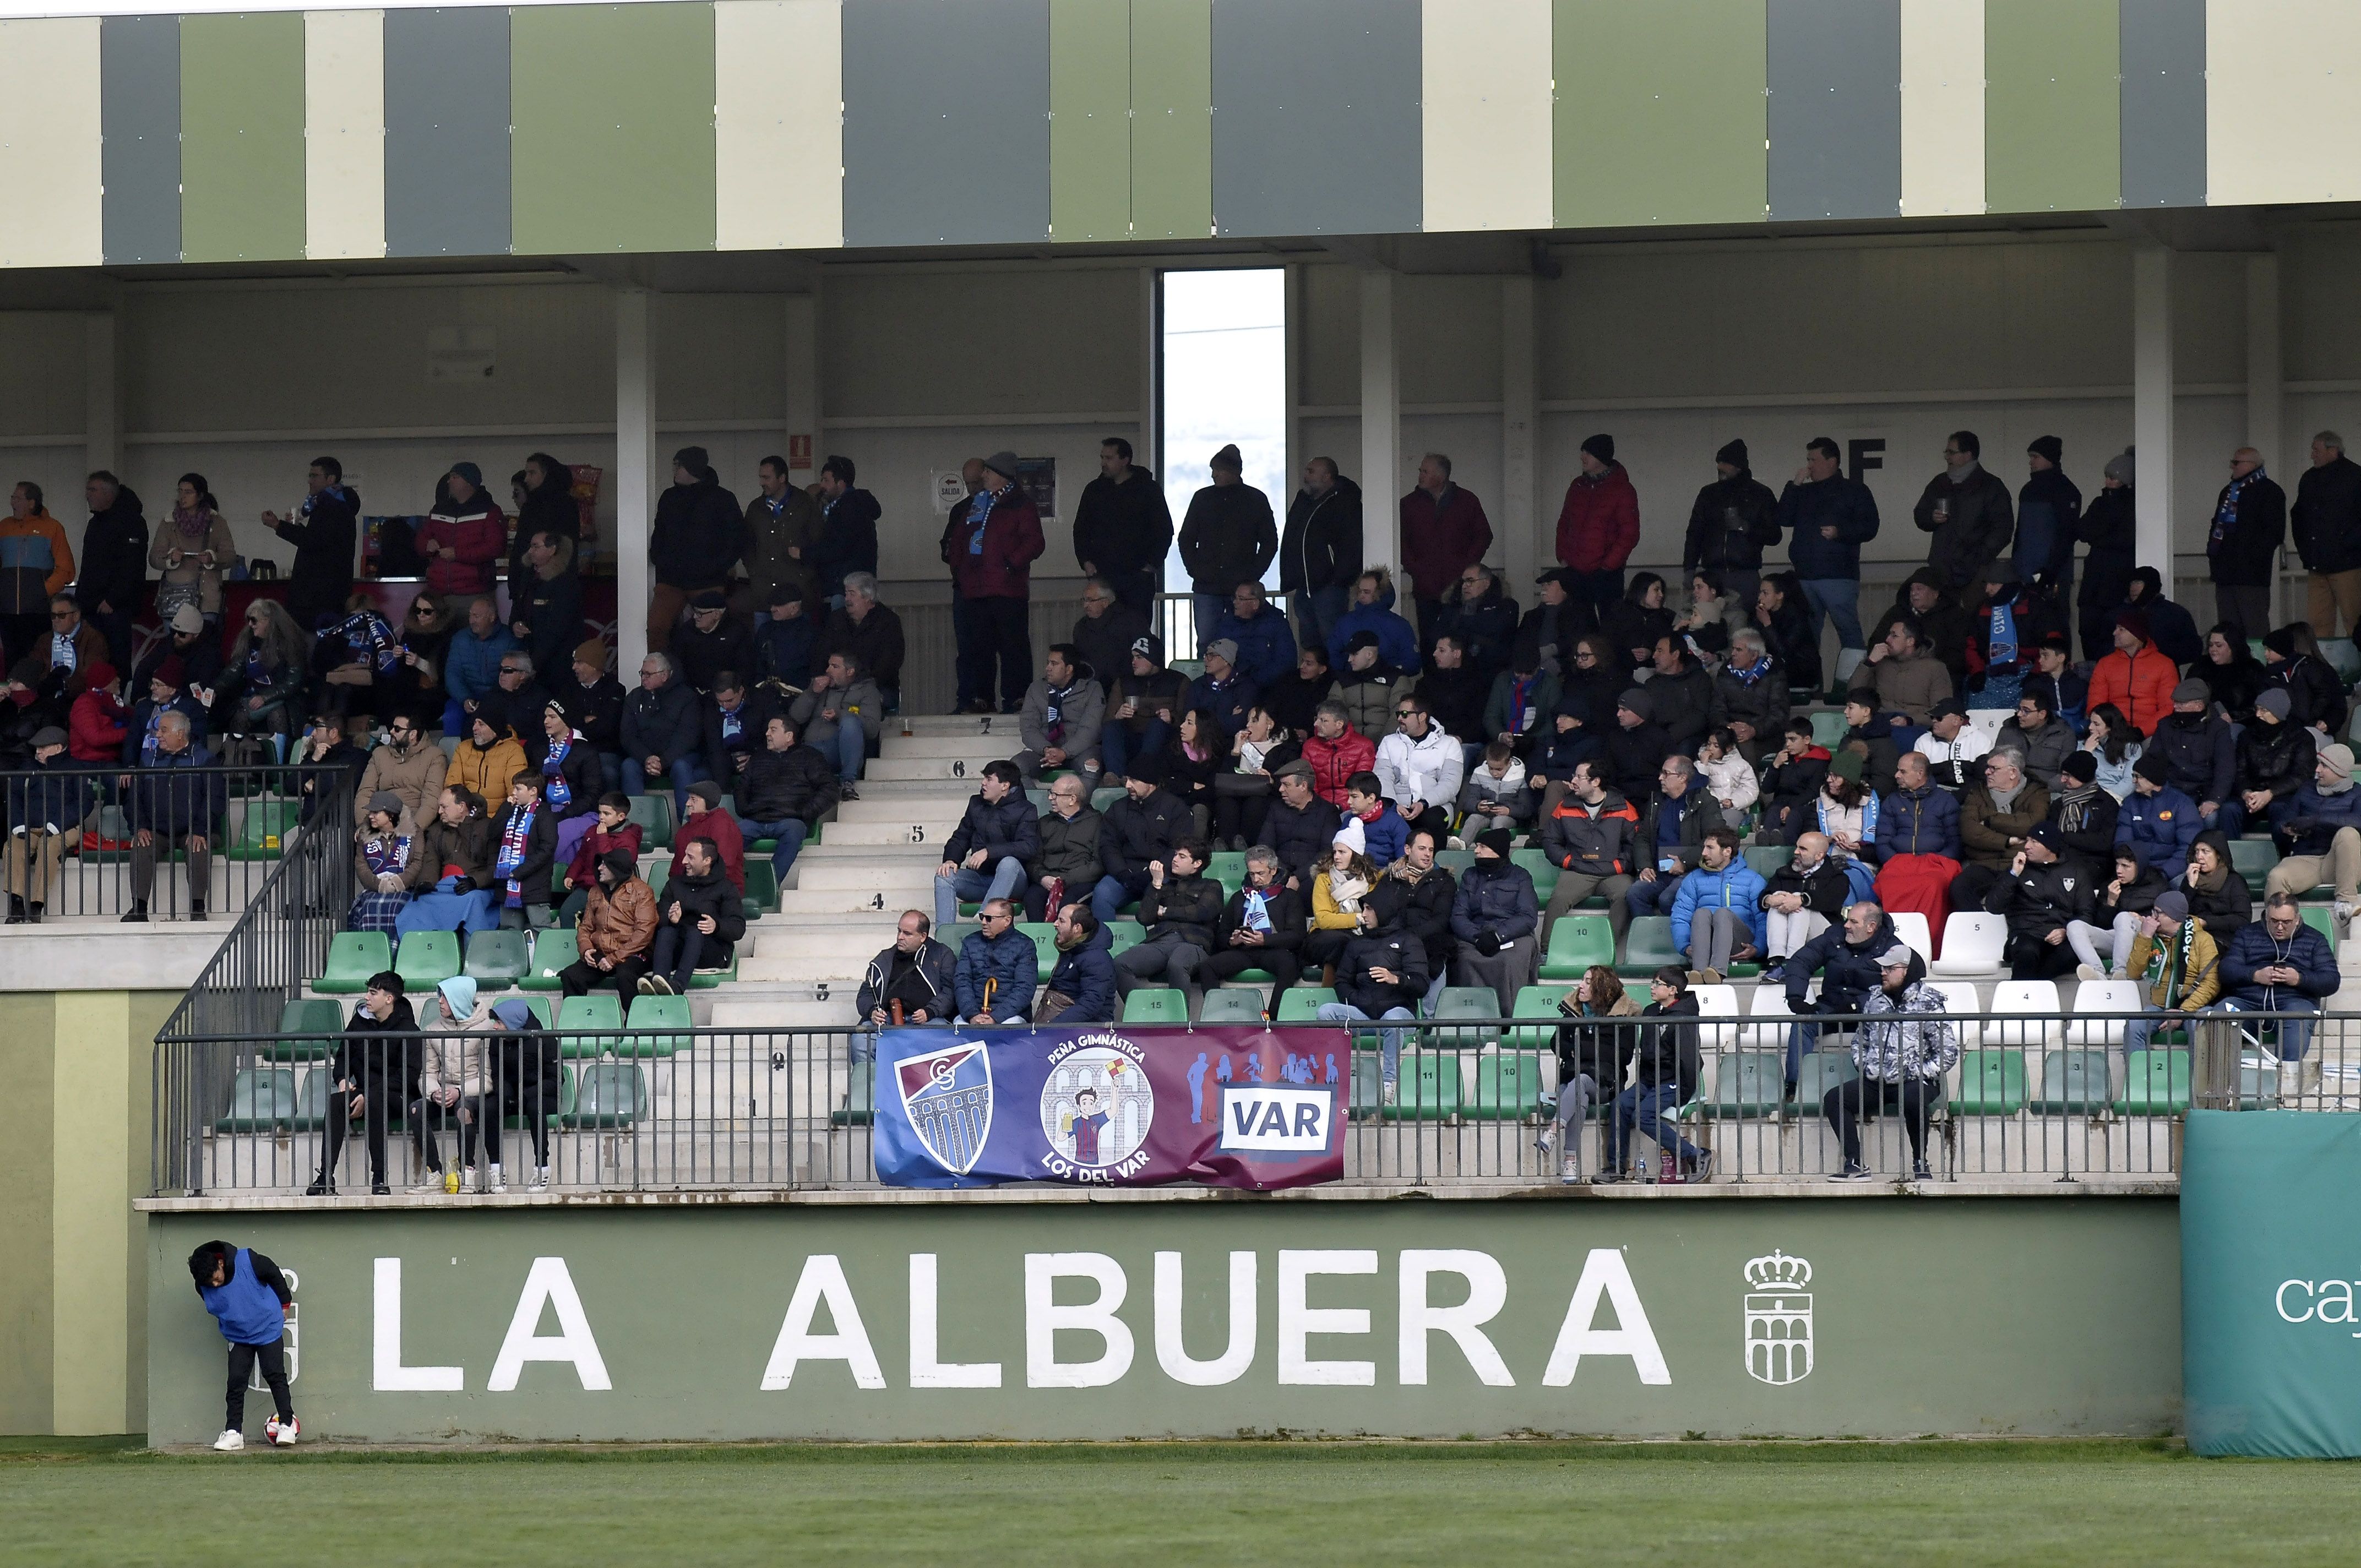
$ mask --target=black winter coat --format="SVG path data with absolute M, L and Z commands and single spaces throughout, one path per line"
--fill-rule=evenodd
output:
M 522 906 L 546 905 L 552 899 L 557 815 L 544 805 L 534 812 L 531 827 L 526 832 L 522 859 L 508 879 L 499 876 L 497 860 L 511 817 L 520 808 L 511 806 L 503 807 L 493 822 L 490 852 L 494 860 L 495 879 L 493 888 L 500 902 L 505 903 L 506 881 L 515 880 Z
M 735 943 L 745 936 L 744 902 L 724 873 L 717 870 L 701 877 L 685 873 L 670 878 L 655 899 L 659 927 L 675 924 L 684 930 L 694 928 L 702 916 L 711 916 L 716 921 L 716 931 L 706 938 L 698 959 L 703 965 L 725 968 L 731 962 Z M 675 906 L 680 913 L 677 923 L 672 918 Z
M 1265 893 L 1266 911 L 1271 925 L 1263 947 L 1289 952 L 1300 949 L 1306 939 L 1309 918 L 1307 895 L 1286 888 L 1282 883 Z M 1232 933 L 1246 928 L 1246 888 L 1243 887 L 1224 904 L 1216 930 L 1216 952 L 1228 951 Z
M 1279 546 L 1280 592 L 1309 592 L 1324 587 L 1352 588 L 1363 567 L 1363 497 L 1356 482 L 1340 476 L 1326 495 L 1315 498 L 1307 490 L 1299 490 L 1290 504 Z
M 1447 611 L 1448 630 L 1460 640 L 1465 654 L 1463 667 L 1481 674 L 1488 688 L 1491 679 L 1509 666 L 1518 630 L 1520 608 L 1517 600 L 1507 597 L 1497 578 L 1476 601 L 1456 603 Z M 1431 653 L 1435 633 L 1422 633 Z
M 2088 867 L 2072 858 L 2038 865 L 2028 862 L 2022 872 L 1992 883 L 1983 902 L 1987 911 L 2006 916 L 2013 939 L 2025 937 L 2044 938 L 2051 930 L 2062 929 L 2070 921 L 2089 920 L 2093 913 L 2098 888 L 2092 883 Z
M 2288 723 L 2297 726 L 2323 725 L 2332 736 L 2343 730 L 2347 709 L 2345 684 L 2323 662 L 2305 654 L 2268 665 L 2268 684 L 2287 690 L 2291 704 Z
M 2361 568 L 2361 466 L 2341 453 L 2328 464 L 2308 469 L 2300 478 L 2296 499 L 2290 512 L 2293 541 L 2308 571 L 2334 573 Z
M 1469 661 L 1456 670 L 1431 669 L 1417 679 L 1415 689 L 1426 701 L 1432 717 L 1446 732 L 1466 741 L 1479 742 L 1486 740 L 1483 714 L 1489 694 L 1492 676 L 1475 667 Z M 1432 653 L 1432 639 L 1426 652 Z
M 1664 726 L 1650 720 L 1627 729 L 1609 715 L 1602 740 L 1609 783 L 1631 800 L 1646 800 L 1654 794 L 1659 772 L 1671 750 L 1671 740 Z
M 1206 485 L 1193 495 L 1179 534 L 1180 555 L 1196 592 L 1228 597 L 1241 581 L 1260 581 L 1278 551 L 1277 529 L 1267 495 L 1256 488 L 1241 483 L 1229 486 Z
M 1694 994 L 1685 992 L 1672 1004 L 1651 1003 L 1642 1011 L 1638 1037 L 1633 1047 L 1635 1083 L 1642 1088 L 1676 1085 L 1679 1100 L 1685 1102 L 1696 1094 L 1701 1077 L 1701 1055 L 1698 1025 L 1693 1021 L 1699 1014 L 1700 1003 Z
M 1038 859 L 1041 849 L 1038 816 L 1027 796 L 1020 790 L 1012 789 L 996 804 L 987 802 L 980 793 L 968 800 L 961 821 L 947 839 L 942 859 L 961 865 L 978 849 L 987 852 L 987 872 L 1002 859 L 1013 857 L 1024 863 Z
M 1134 466 L 1127 479 L 1120 484 L 1102 473 L 1085 487 L 1074 513 L 1072 543 L 1076 559 L 1104 576 L 1117 577 L 1159 570 L 1169 554 L 1175 531 L 1161 485 L 1148 468 Z M 1100 663 L 1102 674 L 1109 675 L 1128 668 L 1128 658 L 1112 669 Z
M 1428 978 L 1446 968 L 1455 942 L 1450 927 L 1457 892 L 1455 881 L 1448 871 L 1439 866 L 1428 872 L 1414 883 L 1400 876 L 1383 875 L 1368 896 L 1379 912 L 1380 929 L 1403 930 L 1419 939 L 1427 960 L 1426 970 Z
M 1848 941 L 1844 926 L 1835 924 L 1802 947 L 1785 964 L 1785 990 L 1790 1010 L 1797 1014 L 1843 1014 L 1859 1012 L 1867 996 L 1883 984 L 1877 957 L 1899 941 L 1890 918 L 1881 918 L 1878 928 L 1868 942 L 1856 948 Z M 1816 1003 L 1806 1003 L 1806 995 L 1812 974 L 1821 971 L 1821 993 Z
M 1561 1085 L 1570 1084 L 1576 1076 L 1587 1074 L 1604 1090 L 1610 1086 L 1620 1090 L 1640 1032 L 1636 1009 L 1627 1014 L 1581 1013 L 1570 995 L 1559 1003 L 1559 1011 L 1572 1021 L 1559 1025 L 1554 1035 Z
M 1302 883 L 1308 897 L 1308 878 L 1328 860 L 1334 838 L 1340 826 L 1340 815 L 1336 807 L 1314 795 L 1303 809 L 1291 808 L 1282 799 L 1274 799 L 1265 817 L 1261 835 L 1262 840 L 1278 853 L 1284 876 L 1291 876 Z
M 313 495 L 309 518 L 283 520 L 273 531 L 297 547 L 288 573 L 288 606 L 302 630 L 310 634 L 315 615 L 342 609 L 352 588 L 357 558 L 357 521 L 362 500 L 352 488 L 337 483 Z M 136 511 L 137 500 L 126 488 L 117 499 L 118 510 L 126 499 Z M 144 521 L 138 525 L 143 558 L 148 535 Z
M 390 1038 L 386 1036 L 415 1034 L 418 1028 L 412 1003 L 407 997 L 397 998 L 389 1018 L 379 1023 L 357 1007 L 331 1055 L 332 1083 L 352 1083 L 366 1098 L 390 1093 L 397 1100 L 406 1101 L 412 1092 L 423 1065 L 422 1042 L 416 1038 Z
M 1505 860 L 1488 861 L 1479 858 L 1459 879 L 1450 923 L 1451 932 L 1458 940 L 1473 944 L 1485 930 L 1494 932 L 1504 944 L 1532 934 L 1538 926 L 1539 902 L 1530 872 Z
M 834 763 L 815 748 L 800 743 L 781 753 L 764 749 L 754 753 L 738 776 L 733 793 L 739 817 L 750 821 L 772 822 L 792 818 L 809 824 L 836 804 L 840 794 Z
M 1379 1017 L 1395 1006 L 1416 1010 L 1424 994 L 1432 970 L 1425 943 L 1382 914 L 1377 930 L 1360 930 L 1348 939 L 1336 966 L 1336 989 L 1338 1000 L 1356 1007 L 1371 1017 Z M 1371 977 L 1373 969 L 1385 969 L 1399 978 L 1391 986 Z
M 697 694 L 678 674 L 653 693 L 642 686 L 632 688 L 624 703 L 620 726 L 620 746 L 628 766 L 634 759 L 642 762 L 649 756 L 658 756 L 667 769 L 685 757 L 697 754 L 703 739 Z
M 104 511 L 93 513 L 87 522 L 76 566 L 73 597 L 86 615 L 94 613 L 102 600 L 111 605 L 115 612 L 129 619 L 141 609 L 150 532 L 137 494 L 126 485 Z M 335 603 L 339 606 L 350 587 L 349 576 L 340 585 Z M 115 650 L 115 659 L 128 662 L 132 650 Z M 308 636 L 313 629 L 306 620 L 299 627 Z
M 669 486 L 658 499 L 650 534 L 649 555 L 658 584 L 685 588 L 719 587 L 743 554 L 745 541 L 744 513 L 732 493 L 719 485 L 717 476 L 708 467 L 695 484 Z
M 1778 893 L 1802 895 L 1806 907 L 1833 922 L 1839 920 L 1842 908 L 1850 900 L 1848 878 L 1835 856 L 1826 856 L 1806 874 L 1792 861 L 1777 869 L 1768 880 L 1763 899 Z M 1758 899 L 1759 906 L 1768 907 Z
M 2046 511 L 2050 530 L 2049 549 L 2043 560 L 2030 564 L 2030 572 L 2049 585 L 2062 584 L 2071 572 L 2082 504 L 2081 492 L 2060 469 L 2053 467 L 2031 474 L 2018 491 L 2018 549 L 2022 549 L 2027 526 L 2038 526 Z
M 1175 796 L 1159 787 L 1144 801 L 1126 796 L 1111 804 L 1102 815 L 1100 858 L 1103 873 L 1123 880 L 1145 879 L 1150 862 L 1169 861 L 1174 844 L 1193 833 L 1193 821 L 1188 807 Z
M 1913 511 L 1917 529 L 1934 536 L 1929 544 L 1928 565 L 1943 575 L 1945 586 L 1958 593 L 1978 584 L 1985 568 L 2009 546 L 2015 527 L 2013 501 L 2006 484 L 1981 466 L 1966 480 L 1955 483 L 1947 470 L 1929 481 Z M 1939 502 L 1946 515 L 1938 521 L 1936 511 Z
M 2226 948 L 2227 941 L 2243 927 L 2252 922 L 2254 900 L 2248 885 L 2238 872 L 2225 865 L 2217 873 L 2218 879 L 2209 886 L 2205 881 L 2185 877 L 2176 884 L 2188 900 L 2191 916 L 2198 919 L 2220 947 Z
M 1030 880 L 1050 875 L 1064 880 L 1069 903 L 1079 900 L 1093 887 L 1101 874 L 1100 844 L 1104 823 L 1101 814 L 1085 804 L 1071 820 L 1053 811 L 1042 814 L 1036 824 L 1040 848 L 1036 857 L 1027 864 Z
M 1719 571 L 1733 568 L 1759 573 L 1765 547 L 1777 544 L 1781 536 L 1776 497 L 1746 468 L 1700 488 L 1693 504 L 1683 551 L 1684 578 L 1700 570 Z
M 1139 896 L 1140 919 L 1151 937 L 1168 931 L 1210 953 L 1216 950 L 1215 932 L 1223 916 L 1224 891 L 1220 883 L 1202 874 L 1182 875 L 1168 872 L 1160 887 L 1152 884 Z
M 2286 535 L 2287 504 L 2284 490 L 2273 480 L 2259 473 L 2242 489 L 2236 521 L 2218 543 L 2212 541 L 2212 521 L 2229 488 L 2226 484 L 2218 495 L 2215 507 L 2207 510 L 2208 554 L 2215 582 L 2226 586 L 2266 587 L 2271 583 L 2277 556 Z
M 2275 799 L 2288 799 L 2313 777 L 2316 750 L 2312 730 L 2290 721 L 2271 725 L 2254 718 L 2244 725 L 2236 743 L 2235 789 L 2241 792 L 2268 790 Z

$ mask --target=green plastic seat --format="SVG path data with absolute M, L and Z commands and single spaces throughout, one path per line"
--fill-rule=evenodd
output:
M 2023 1110 L 2028 1101 L 2025 1053 L 2019 1049 L 1978 1049 L 1962 1051 L 1960 1065 L 1960 1088 L 1949 1104 L 1953 1114 L 2014 1116 Z
M 845 1100 L 830 1113 L 831 1124 L 839 1126 L 866 1126 L 873 1124 L 874 1113 L 873 1091 L 875 1065 L 873 1060 L 853 1063 Z
M 1375 1036 L 1369 1036 L 1365 1048 L 1356 1048 L 1352 1058 L 1351 1091 L 1348 1110 L 1349 1120 L 1366 1120 L 1378 1116 L 1381 1108 L 1382 1082 L 1382 1063 L 1376 1052 Z
M 646 1113 L 648 1099 L 645 1079 L 639 1067 L 631 1062 L 597 1061 L 583 1066 L 577 1080 L 573 1105 L 561 1113 L 560 1124 L 571 1128 L 621 1128 L 631 1126 Z
M 1525 1020 L 1554 1020 L 1560 1017 L 1558 1003 L 1566 992 L 1565 986 L 1536 984 L 1521 988 L 1514 1001 L 1513 1011 L 1515 1017 Z M 1503 1042 L 1526 1050 L 1544 1050 L 1554 1048 L 1557 1025 L 1554 1022 L 1525 1022 L 1510 1028 Z
M 1244 851 L 1218 850 L 1211 853 L 1204 873 L 1220 882 L 1231 892 L 1242 885 L 1246 875 L 1246 859 Z
M 1570 981 L 1577 980 L 1592 966 L 1615 963 L 1614 937 L 1609 917 L 1599 915 L 1567 914 L 1560 917 L 1552 930 L 1540 972 L 1544 979 Z
M 623 1016 L 620 1000 L 609 991 L 564 998 L 556 1014 L 555 1027 L 562 1032 L 560 1039 L 560 1055 L 568 1058 L 597 1058 L 620 1046 L 616 1035 L 622 1025 Z
M 1562 873 L 1561 869 L 1550 861 L 1544 851 L 1536 846 L 1510 850 L 1510 862 L 1527 871 L 1534 884 L 1538 897 L 1544 905 L 1549 900 Z
M 1682 957 L 1673 945 L 1670 916 L 1644 916 L 1632 918 L 1627 930 L 1623 958 L 1615 967 L 1620 977 L 1645 979 L 1665 965 L 1683 963 Z
M 566 927 L 545 927 L 533 934 L 531 957 L 526 972 L 516 981 L 522 989 L 538 992 L 555 992 L 561 988 L 558 972 L 579 960 L 580 952 L 574 930 Z
M 1432 1017 L 1436 1020 L 1467 1019 L 1487 1021 L 1477 1025 L 1432 1028 L 1425 1032 L 1425 1039 L 1433 1049 L 1475 1049 L 1499 1039 L 1500 1013 L 1498 995 L 1489 988 L 1447 986 L 1439 997 Z
M 1134 919 L 1117 919 L 1105 924 L 1111 934 L 1110 956 L 1121 953 L 1147 939 L 1143 923 Z
M 692 1036 L 686 1032 L 693 1027 L 689 1000 L 682 995 L 640 995 L 633 998 L 625 1021 L 627 1030 L 675 1030 L 681 1032 L 628 1038 L 617 1042 L 614 1048 L 618 1057 L 635 1058 L 666 1057 L 692 1047 Z
M 1127 793 L 1122 786 L 1103 786 L 1093 791 L 1090 797 L 1090 803 L 1093 809 L 1103 813 L 1116 802 L 1125 797 Z
M 1458 1115 L 1462 1108 L 1461 1064 L 1455 1054 L 1405 1050 L 1400 1060 L 1396 1104 L 1381 1107 L 1384 1120 L 1440 1121 Z
M 1784 1077 L 1783 1054 L 1773 1051 L 1741 1051 L 1725 1053 L 1719 1058 L 1713 1094 L 1705 1103 L 1717 1117 L 1756 1116 L 1775 1113 L 1781 1105 Z
M 1474 863 L 1476 852 L 1472 850 L 1443 850 L 1436 852 L 1434 861 L 1436 866 L 1450 871 L 1455 878 L 1464 874 Z
M 707 990 L 718 988 L 726 981 L 733 981 L 738 978 L 740 964 L 744 955 L 745 943 L 741 941 L 733 949 L 730 965 L 715 968 L 701 968 L 693 973 L 689 983 L 692 990 Z
M 525 931 L 497 930 L 471 936 L 467 948 L 465 966 L 462 972 L 488 989 L 500 989 L 519 982 L 532 969 L 530 940 Z
M 1476 1066 L 1476 1086 L 1473 1102 L 1466 1109 L 1472 1119 L 1496 1121 L 1523 1121 L 1539 1118 L 1542 1107 L 1542 1055 L 1536 1052 L 1507 1051 L 1478 1057 Z
M 224 852 L 226 859 L 238 861 L 275 860 L 281 856 L 284 835 L 297 825 L 301 813 L 301 802 L 264 797 L 247 800 L 243 811 L 243 822 L 238 833 Z
M 2241 1055 L 2238 1071 L 2237 1107 L 2241 1109 L 2272 1109 L 2279 1104 L 2282 1093 L 2281 1064 L 2269 1056 L 2246 1052 Z
M 979 933 L 981 929 L 980 924 L 973 921 L 959 921 L 937 932 L 937 936 L 949 947 L 955 959 L 960 952 L 967 938 Z
M 2337 939 L 2334 927 L 2333 905 L 2306 905 L 2300 907 L 2301 918 L 2318 931 L 2326 942 L 2332 953 L 2336 952 Z
M 440 981 L 461 973 L 461 952 L 457 933 L 444 931 L 417 931 L 401 938 L 393 967 L 412 992 L 429 991 Z
M 749 859 L 744 866 L 745 891 L 744 895 L 745 915 L 750 920 L 778 909 L 780 892 L 775 869 L 767 859 Z
M 227 1109 L 214 1123 L 217 1133 L 247 1134 L 293 1128 L 298 1113 L 296 1073 L 291 1067 L 259 1067 L 236 1069 Z
M 1037 817 L 1048 814 L 1051 808 L 1051 797 L 1048 789 L 1040 786 L 1032 786 L 1026 789 L 1025 794 Z M 1053 777 L 1060 770 L 1045 770 L 1044 777 Z
M 2265 879 L 2281 859 L 2268 838 L 2241 838 L 2229 839 L 2231 866 L 2248 884 L 2251 889 L 2262 889 Z
M 1823 747 L 1833 749 L 1843 740 L 1847 728 L 1841 710 L 1820 709 L 1810 712 L 1808 716 L 1816 742 Z
M 660 860 L 642 870 L 642 879 L 649 885 L 652 894 L 660 900 L 663 891 L 668 881 L 670 869 L 669 861 Z
M 2048 1051 L 2043 1059 L 2041 1094 L 2029 1102 L 2029 1109 L 2039 1114 L 2089 1114 L 2108 1107 L 2111 1102 L 2108 1060 L 2109 1053 L 2103 1049 L 2064 1049 Z
M 1797 1082 L 1796 1103 L 1807 1113 L 1817 1113 L 1828 1091 L 1861 1076 L 1849 1052 L 1815 1051 L 1806 1053 L 1801 1058 Z M 1784 1072 L 1784 1058 L 1774 1058 L 1781 1061 Z
M 2192 1077 L 2191 1056 L 2188 1050 L 2152 1048 L 2127 1054 L 2125 1090 L 2114 1101 L 2114 1108 L 2122 1114 L 2172 1115 L 2185 1113 L 2191 1106 Z
M 1143 988 L 1133 991 L 1126 1000 L 1122 1018 L 1125 1024 L 1186 1024 L 1188 1020 L 1185 994 L 1175 988 Z
M 674 823 L 671 793 L 668 785 L 662 789 L 631 797 L 628 819 L 642 826 L 642 850 L 669 849 L 673 843 Z
M 1200 1021 L 1206 1024 L 1241 1024 L 1258 1025 L 1263 1022 L 1263 1001 L 1261 993 L 1253 988 L 1238 986 L 1223 986 L 1205 992 L 1203 998 Z
M 1283 1023 L 1316 1021 L 1320 1005 L 1337 1000 L 1334 988 L 1299 985 L 1291 986 L 1280 995 L 1275 1021 Z
M 280 1061 L 309 1061 L 328 1059 L 345 1026 L 343 1007 L 330 998 L 300 998 L 289 1001 L 282 1010 L 278 1039 L 266 1048 L 269 1058 Z
M 365 990 L 369 977 L 393 967 L 391 938 L 381 932 L 343 932 L 333 936 L 325 969 L 311 988 L 316 991 L 335 994 L 356 994 Z
M 544 1119 L 547 1126 L 554 1130 L 560 1127 L 576 1108 L 576 1075 L 571 1066 L 561 1064 L 558 1099 L 556 1104 L 546 1109 Z M 513 1131 L 524 1130 L 525 1122 L 520 1108 L 507 1114 L 503 1120 L 504 1128 Z
M 1742 852 L 1747 864 L 1767 882 L 1775 872 L 1788 864 L 1794 857 L 1793 847 L 1785 845 L 1759 845 L 1746 848 Z
M 1039 922 L 1018 922 L 1016 928 L 1033 941 L 1037 953 L 1037 980 L 1045 985 L 1050 978 L 1060 956 L 1055 945 L 1056 932 L 1054 924 Z

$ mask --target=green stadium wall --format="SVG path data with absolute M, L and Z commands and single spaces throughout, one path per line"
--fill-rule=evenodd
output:
M 2170 1198 L 1908 1199 L 1870 1195 L 1841 1200 L 1071 1201 L 969 1201 L 489 1208 L 470 1212 L 157 1212 L 148 1217 L 148 1433 L 156 1445 L 203 1442 L 218 1430 L 224 1344 L 186 1279 L 186 1253 L 214 1236 L 262 1249 L 297 1277 L 294 1394 L 309 1434 L 362 1442 L 781 1439 L 1094 1439 L 1376 1434 L 1431 1438 L 1529 1433 L 1642 1437 L 2158 1434 L 2179 1430 L 2181 1404 L 2178 1221 Z M 1249 1266 L 1255 1333 L 1233 1345 L 1234 1295 Z

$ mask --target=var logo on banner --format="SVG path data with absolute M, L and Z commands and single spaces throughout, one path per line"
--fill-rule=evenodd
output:
M 913 1131 L 928 1154 L 947 1169 L 963 1175 L 972 1169 L 983 1152 L 990 1131 L 994 1102 L 989 1055 L 982 1042 L 968 1042 L 896 1063 L 902 1102 Z
M 1220 1149 L 1225 1152 L 1247 1152 L 1283 1155 L 1323 1155 L 1329 1147 L 1334 1094 L 1326 1088 L 1254 1086 L 1224 1086 L 1220 1101 Z
M 1748 1261 L 1744 1270 L 1749 1288 L 1744 1296 L 1744 1354 L 1747 1374 L 1762 1382 L 1775 1386 L 1797 1383 L 1809 1375 L 1814 1365 L 1813 1297 L 1806 1288 L 1814 1272 L 1808 1260 L 1774 1252 Z

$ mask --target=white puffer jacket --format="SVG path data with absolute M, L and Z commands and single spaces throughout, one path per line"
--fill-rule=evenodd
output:
M 1399 730 L 1378 742 L 1375 768 L 1383 795 L 1400 808 L 1416 800 L 1448 811 L 1455 806 L 1462 782 L 1465 765 L 1462 743 L 1431 720 L 1424 739 L 1415 740 Z

